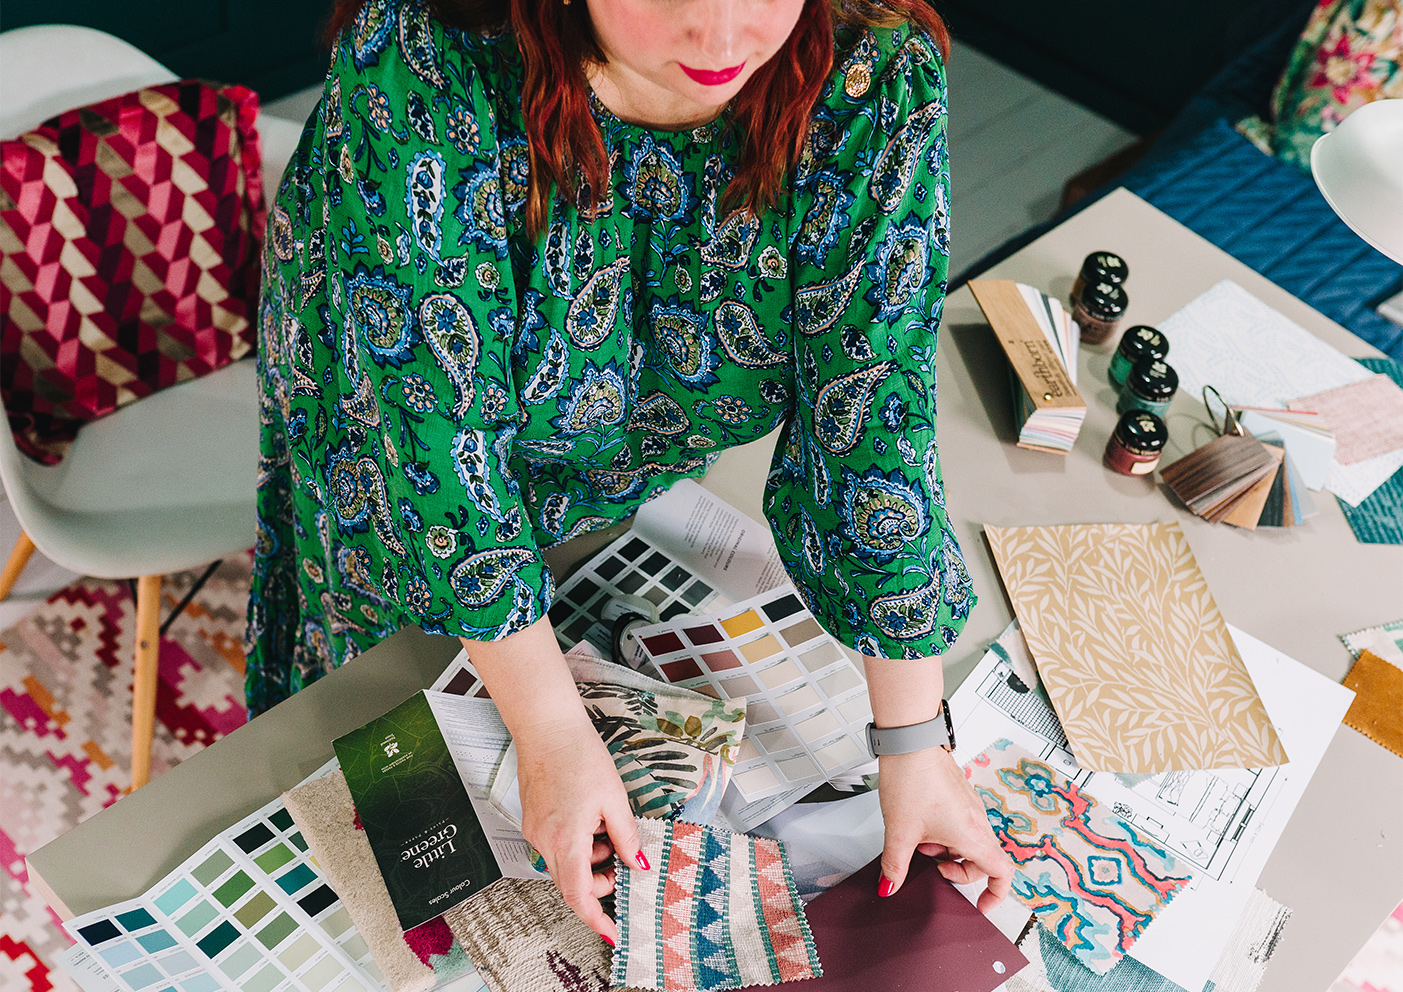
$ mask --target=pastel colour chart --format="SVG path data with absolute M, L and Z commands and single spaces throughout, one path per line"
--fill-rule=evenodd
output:
M 642 599 L 651 604 L 662 622 L 711 606 L 724 605 L 725 597 L 709 583 L 700 578 L 688 567 L 641 535 L 629 533 L 617 540 L 581 567 L 562 585 L 548 614 L 559 641 L 567 649 L 586 639 L 607 658 L 612 653 L 612 628 L 603 618 L 604 609 L 615 597 L 626 596 Z
M 303 990 L 307 992 L 374 992 L 383 986 L 382 975 L 335 893 L 324 881 L 290 815 L 278 799 L 215 838 L 144 896 L 70 921 L 67 930 L 101 960 L 120 987 L 138 992 L 186 992 Z
M 747 730 L 732 779 L 747 801 L 834 777 L 872 760 L 865 743 L 865 725 L 872 718 L 865 680 L 838 645 L 804 607 L 793 587 L 786 585 L 709 615 L 684 617 L 635 631 L 650 659 L 667 681 L 724 699 L 747 698 Z

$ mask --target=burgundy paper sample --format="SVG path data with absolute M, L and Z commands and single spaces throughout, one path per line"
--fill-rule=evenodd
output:
M 1026 965 L 1028 960 L 990 921 L 940 874 L 933 859 L 915 855 L 902 888 L 888 898 L 877 897 L 881 861 L 874 861 L 806 906 L 806 914 L 815 945 L 823 965 L 823 976 L 803 982 L 802 992 L 990 992 Z

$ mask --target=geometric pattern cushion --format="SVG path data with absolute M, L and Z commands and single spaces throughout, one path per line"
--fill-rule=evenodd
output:
M 164 387 L 203 375 L 252 352 L 256 340 L 252 317 L 257 305 L 261 242 L 265 218 L 256 120 L 259 100 L 249 89 L 190 80 L 150 87 L 63 113 L 16 139 L 0 142 L 0 392 L 17 445 L 32 457 L 49 464 L 58 462 L 81 425 Z

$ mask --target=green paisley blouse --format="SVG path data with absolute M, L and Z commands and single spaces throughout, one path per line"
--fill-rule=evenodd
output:
M 249 710 L 261 711 L 404 626 L 488 640 L 525 628 L 548 611 L 554 587 L 540 549 L 622 519 L 678 479 L 703 473 L 715 453 L 781 428 L 763 505 L 787 571 L 815 615 L 836 638 L 871 656 L 917 657 L 941 653 L 961 630 L 975 598 L 946 512 L 936 441 L 935 347 L 946 287 L 949 215 L 944 70 L 932 40 L 914 29 L 838 30 L 835 71 L 818 105 L 789 198 L 757 220 L 720 205 L 737 157 L 737 136 L 727 117 L 688 132 L 655 131 L 623 123 L 596 102 L 594 111 L 612 161 L 612 192 L 594 212 L 556 196 L 549 228 L 533 243 L 521 230 L 529 158 L 519 109 L 523 67 L 511 35 L 462 33 L 430 18 L 422 0 L 372 0 L 339 40 L 324 92 L 271 208 L 260 313 L 261 435 L 258 532 L 249 620 Z

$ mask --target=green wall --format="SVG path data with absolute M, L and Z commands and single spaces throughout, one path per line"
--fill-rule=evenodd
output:
M 45 23 L 73 23 L 97 28 L 124 39 L 160 61 L 178 75 L 248 85 L 266 101 L 318 82 L 324 75 L 327 56 L 316 37 L 330 6 L 329 0 L 1 0 L 0 5 L 0 30 Z

